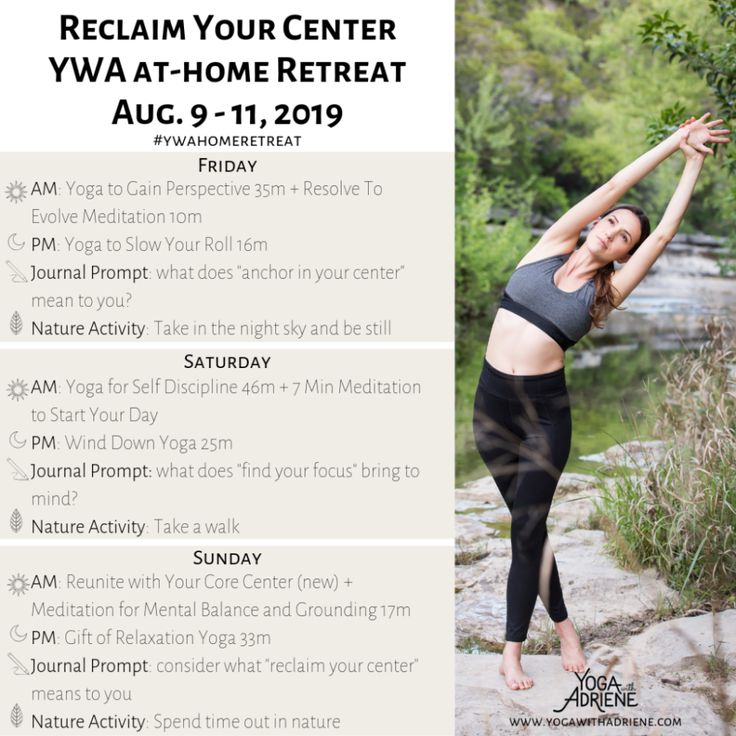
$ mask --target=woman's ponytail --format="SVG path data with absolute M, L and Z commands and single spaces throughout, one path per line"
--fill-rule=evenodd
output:
M 602 327 L 606 317 L 609 312 L 616 307 L 616 300 L 619 295 L 612 282 L 612 276 L 614 272 L 614 267 L 612 262 L 598 271 L 594 277 L 595 295 L 590 308 L 590 315 L 592 319 L 593 326 L 597 328 Z

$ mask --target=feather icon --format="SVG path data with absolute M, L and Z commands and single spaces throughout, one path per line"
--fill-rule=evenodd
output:
M 23 524 L 23 520 L 20 511 L 16 508 L 12 513 L 10 519 L 10 525 L 11 531 L 17 534 L 21 531 Z

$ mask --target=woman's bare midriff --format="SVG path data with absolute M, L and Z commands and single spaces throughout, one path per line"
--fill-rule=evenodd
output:
M 556 371 L 564 366 L 564 351 L 554 340 L 541 330 L 523 318 L 504 309 L 498 309 L 491 331 L 486 352 L 486 359 L 491 366 L 504 373 L 520 375 L 536 375 Z

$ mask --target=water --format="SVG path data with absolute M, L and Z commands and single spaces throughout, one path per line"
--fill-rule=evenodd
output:
M 622 340 L 617 344 L 570 351 L 566 363 L 566 380 L 570 394 L 573 423 L 572 449 L 566 472 L 591 472 L 596 466 L 579 459 L 635 437 L 649 438 L 651 429 L 651 414 L 646 388 L 649 383 L 656 396 L 658 372 L 663 362 L 672 356 L 672 351 L 661 351 L 646 343 L 627 343 Z M 458 354 L 468 355 L 468 360 L 457 366 L 456 405 L 456 482 L 460 484 L 487 474 L 486 469 L 476 451 L 472 431 L 472 402 L 486 346 L 488 325 L 480 323 L 472 326 L 471 334 L 465 336 L 462 348 L 458 344 Z

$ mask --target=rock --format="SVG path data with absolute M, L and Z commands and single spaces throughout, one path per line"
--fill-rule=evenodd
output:
M 727 662 L 730 668 L 736 669 L 736 608 L 715 614 L 704 614 L 699 616 L 675 619 L 659 623 L 650 627 L 644 632 L 631 638 L 621 652 L 622 659 L 629 659 L 640 672 L 656 675 L 675 674 L 700 681 L 708 679 L 703 670 L 708 658 L 714 654 Z
M 553 504 L 563 495 L 570 493 L 574 493 L 595 491 L 596 479 L 594 476 L 581 473 L 562 473 L 555 491 Z
M 473 512 L 481 510 L 485 510 L 484 507 L 492 508 L 495 506 L 489 502 L 477 501 L 479 500 L 473 498 L 467 499 L 461 498 L 461 493 L 458 491 L 458 499 L 456 500 L 455 509 L 456 513 L 464 513 Z
M 600 495 L 598 489 L 588 488 L 582 492 L 572 493 L 559 498 L 557 492 L 547 521 L 548 529 L 552 532 L 563 533 L 577 529 L 589 527 L 590 516 L 595 512 L 595 501 Z
M 528 736 L 610 736 L 614 734 L 637 734 L 677 736 L 714 736 L 725 733 L 723 724 L 714 711 L 706 694 L 675 689 L 663 684 L 654 677 L 645 676 L 635 683 L 634 705 L 621 705 L 605 708 L 603 714 L 594 706 L 581 707 L 571 701 L 559 714 L 553 711 L 563 708 L 567 699 L 579 685 L 578 675 L 562 671 L 560 657 L 548 655 L 526 655 L 523 660 L 525 671 L 536 680 L 534 687 L 525 691 L 510 691 L 497 670 L 502 656 L 495 654 L 457 654 L 456 659 L 456 736 L 517 736 L 522 733 Z M 597 721 L 605 716 L 634 719 L 682 718 L 682 726 L 667 726 L 663 729 L 618 727 Z M 584 725 L 573 726 L 568 723 L 551 723 L 547 719 L 587 718 L 593 719 Z M 592 674 L 597 677 L 603 675 L 607 668 L 601 663 L 593 660 L 590 664 Z M 517 721 L 513 726 L 511 720 L 526 717 L 539 718 L 539 725 L 523 725 Z M 633 682 L 614 672 L 618 683 L 623 688 Z M 582 691 L 587 694 L 590 690 L 583 686 Z
M 462 548 L 475 545 L 486 540 L 489 536 L 489 528 L 474 516 L 470 516 L 456 515 L 455 528 L 456 540 L 459 547 Z
M 456 654 L 456 736 L 528 734 L 564 736 L 608 736 L 614 733 L 635 733 L 650 736 L 710 736 L 726 732 L 717 711 L 719 704 L 736 702 L 736 676 L 724 682 L 722 674 L 736 672 L 736 610 L 654 623 L 616 647 L 592 640 L 585 649 L 593 675 L 612 674 L 619 682 L 636 688 L 635 704 L 609 707 L 604 714 L 631 721 L 619 726 L 600 720 L 603 714 L 589 706 L 578 706 L 573 702 L 557 714 L 580 682 L 574 674 L 562 671 L 559 655 L 524 655 L 525 669 L 537 682 L 530 691 L 510 691 L 497 671 L 500 654 Z M 591 476 L 563 474 L 548 520 L 550 540 L 556 556 L 567 607 L 578 628 L 589 632 L 609 622 L 634 632 L 663 598 L 673 600 L 678 597 L 651 569 L 636 573 L 620 569 L 604 550 L 604 533 L 587 527 L 598 491 Z M 456 491 L 458 543 L 475 543 L 486 555 L 469 565 L 456 568 L 456 638 L 472 652 L 474 638 L 500 647 L 504 639 L 506 582 L 510 560 L 510 542 L 498 533 L 511 518 L 491 479 L 484 478 Z M 634 442 L 611 448 L 599 457 L 607 462 L 633 458 L 636 467 L 646 467 L 664 452 L 663 444 Z M 552 625 L 539 599 L 530 626 L 530 637 L 547 637 Z M 547 719 L 591 717 L 583 728 Z M 645 725 L 663 718 L 671 720 L 660 727 Z M 523 717 L 538 719 L 524 724 L 510 719 Z
M 723 237 L 713 236 L 703 233 L 677 233 L 672 239 L 671 244 L 678 244 L 682 243 L 688 245 L 703 246 L 713 248 L 725 244 L 727 239 Z
M 556 556 L 564 594 L 571 616 L 579 628 L 596 627 L 624 616 L 638 618 L 655 608 L 661 599 L 675 599 L 677 594 L 663 583 L 652 570 L 639 573 L 621 570 L 604 550 L 604 533 L 586 528 L 598 493 L 592 476 L 563 473 L 548 520 L 550 540 Z M 505 623 L 505 592 L 511 553 L 507 532 L 511 517 L 506 507 L 497 500 L 501 497 L 489 477 L 458 489 L 456 504 L 462 512 L 456 515 L 456 536 L 459 551 L 482 551 L 486 555 L 472 564 L 456 567 L 456 633 L 458 641 L 471 637 L 498 643 L 503 643 Z M 539 599 L 531 621 L 530 636 L 545 636 L 552 625 Z
M 640 441 L 636 440 L 611 447 L 603 452 L 584 456 L 579 459 L 609 466 L 617 465 L 645 470 L 658 463 L 662 458 L 665 452 L 665 446 L 663 442 L 657 440 L 647 441 Z
M 456 500 L 473 501 L 476 505 L 485 503 L 496 505 L 500 499 L 500 494 L 491 476 L 487 475 L 477 480 L 467 483 L 461 488 L 456 490 Z
M 463 487 L 456 490 L 456 511 L 465 510 L 474 505 L 488 504 L 494 507 L 501 505 L 502 499 L 494 481 L 490 475 L 486 475 L 477 480 L 466 483 Z M 555 498 L 570 492 L 577 492 L 595 487 L 596 477 L 581 473 L 562 473 L 555 494 Z
M 577 529 L 561 535 L 550 533 L 550 539 L 556 558 L 566 603 L 571 617 L 578 628 L 593 628 L 622 617 L 638 618 L 653 610 L 661 599 L 674 599 L 678 596 L 651 570 L 637 573 L 620 569 L 605 552 L 603 531 Z M 471 566 L 457 569 L 457 588 L 462 590 L 456 596 L 456 635 L 458 639 L 473 637 L 503 643 L 505 623 L 505 594 L 510 558 L 510 543 L 504 539 L 495 539 L 489 546 L 490 555 Z M 552 624 L 541 602 L 538 598 L 530 626 L 530 636 L 544 637 Z

